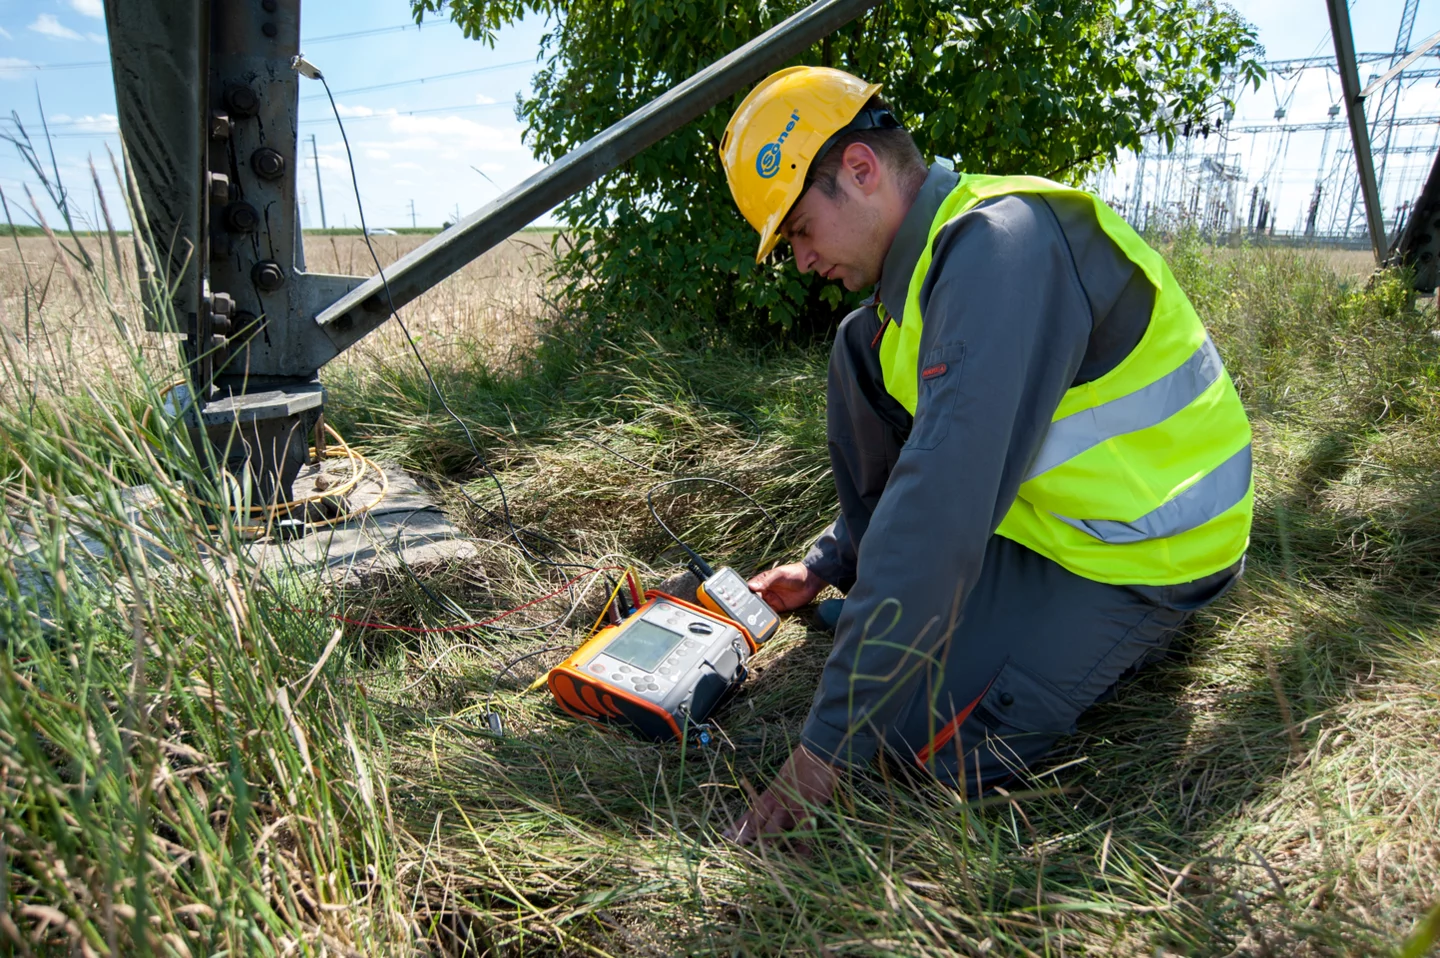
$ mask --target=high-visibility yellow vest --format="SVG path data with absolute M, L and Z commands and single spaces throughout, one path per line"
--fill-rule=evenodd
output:
M 1115 584 L 1164 585 L 1192 581 L 1237 563 L 1247 548 L 1253 509 L 1250 426 L 1237 393 L 1201 321 L 1161 256 L 1109 207 L 1090 194 L 1039 177 L 964 175 L 938 209 L 910 282 L 901 324 L 888 323 L 879 348 L 885 389 L 914 415 L 917 406 L 923 317 L 919 303 L 935 237 L 943 227 L 984 200 L 1008 194 L 1068 195 L 1092 201 L 1100 227 L 1146 275 L 1155 290 L 1154 313 L 1141 340 L 1117 367 L 1098 379 L 1069 388 L 1055 411 L 1045 440 L 998 532 L 1088 579 Z

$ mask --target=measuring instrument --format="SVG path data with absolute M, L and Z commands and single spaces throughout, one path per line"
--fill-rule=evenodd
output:
M 593 723 L 626 728 L 651 740 L 682 740 L 691 728 L 701 725 L 748 675 L 747 662 L 758 646 L 748 629 L 730 618 L 672 596 L 647 591 L 645 603 L 618 625 L 605 627 L 547 675 L 548 686 L 557 702 L 567 713 Z
M 715 571 L 708 576 L 698 574 L 704 569 L 693 569 L 701 581 L 696 591 L 700 604 L 743 626 L 749 634 L 757 648 L 767 642 L 778 630 L 780 623 L 779 617 L 762 598 L 752 591 L 738 573 L 728 566 Z

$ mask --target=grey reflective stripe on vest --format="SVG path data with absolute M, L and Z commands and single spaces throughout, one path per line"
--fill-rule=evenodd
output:
M 1223 374 L 1223 364 L 1211 340 L 1207 337 L 1200 347 L 1178 368 L 1145 387 L 1106 403 L 1083 410 L 1052 423 L 1036 459 L 1026 477 L 1027 481 L 1071 459 L 1109 439 L 1157 425 L 1192 403 Z
M 1250 488 L 1252 461 L 1250 443 L 1211 471 L 1179 495 L 1146 514 L 1130 522 L 1107 520 L 1082 520 L 1054 514 L 1056 518 L 1099 540 L 1112 544 L 1135 543 L 1174 536 L 1198 527 L 1224 513 L 1242 500 Z

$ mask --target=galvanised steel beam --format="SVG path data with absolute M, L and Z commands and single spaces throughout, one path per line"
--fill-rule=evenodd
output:
M 718 104 L 878 4 L 881 0 L 820 0 L 721 59 L 602 132 L 385 269 L 384 279 L 373 277 L 319 313 L 317 322 L 337 345 L 345 348 L 385 322 L 392 307 L 401 307 L 555 206 Z M 388 284 L 390 302 L 386 302 L 384 286 Z
M 1384 225 L 1364 108 L 1364 102 L 1359 96 L 1361 90 L 1355 56 L 1353 37 L 1346 0 L 1326 0 L 1344 99 L 1373 251 L 1378 263 L 1384 257 L 1386 245 Z

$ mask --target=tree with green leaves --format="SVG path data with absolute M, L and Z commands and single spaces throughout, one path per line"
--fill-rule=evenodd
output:
M 1213 120 L 1222 106 L 1227 76 L 1258 85 L 1262 75 L 1254 31 L 1234 11 L 1205 0 L 891 0 L 827 38 L 796 62 L 839 67 L 879 84 L 926 155 L 955 158 L 960 169 L 998 174 L 1031 173 L 1074 183 L 1140 146 L 1143 135 L 1159 134 L 1172 145 L 1183 130 Z M 654 324 L 774 322 L 789 328 L 797 319 L 829 316 L 845 298 L 841 288 L 787 268 L 781 255 L 753 264 L 754 234 L 732 204 L 718 157 L 719 139 L 744 90 L 564 203 L 558 212 L 565 225 L 557 268 L 575 305 L 595 313 Z M 553 160 L 805 5 L 794 0 L 410 0 L 414 16 L 447 15 L 470 37 L 494 45 L 498 30 L 530 14 L 549 18 L 532 94 L 517 104 L 529 144 L 541 160 Z

